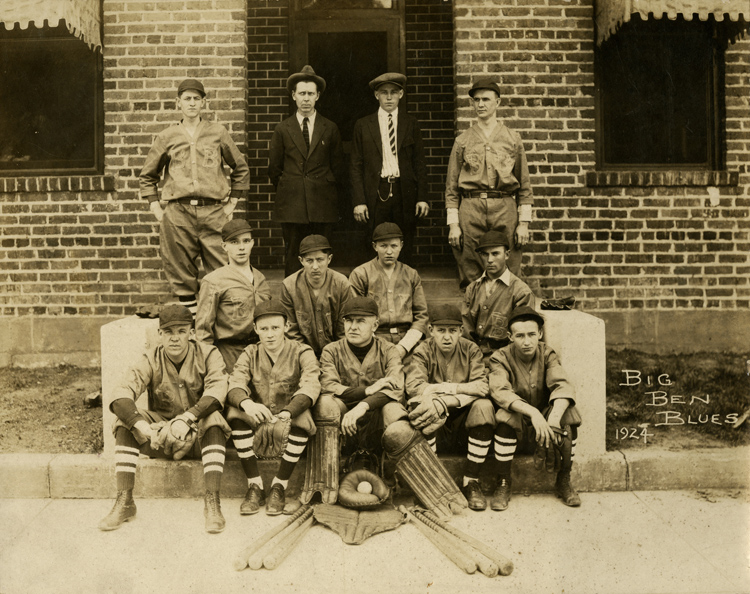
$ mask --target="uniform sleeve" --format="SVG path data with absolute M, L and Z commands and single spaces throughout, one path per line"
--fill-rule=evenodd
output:
M 169 159 L 166 146 L 162 135 L 158 135 L 155 140 L 148 153 L 139 175 L 139 180 L 140 194 L 142 198 L 146 198 L 151 202 L 158 200 L 158 184 L 160 180 L 161 173 Z
M 283 172 L 284 158 L 284 151 L 283 136 L 278 125 L 275 129 L 270 143 L 269 152 L 269 161 L 268 174 L 272 184 L 276 188 Z
M 472 343 L 469 353 L 469 382 L 479 381 L 488 382 L 486 366 L 485 366 L 482 352 L 476 345 Z M 460 385 L 458 385 L 456 397 L 459 399 L 459 407 L 463 407 L 481 397 L 475 396 L 471 396 L 460 393 Z
M 367 296 L 368 287 L 367 276 L 362 266 L 359 266 L 352 271 L 349 277 L 349 281 L 351 285 L 353 296 Z
M 112 410 L 112 403 L 119 399 L 127 399 L 135 402 L 140 396 L 149 386 L 153 377 L 153 368 L 149 357 L 144 353 L 141 357 L 129 370 L 120 385 L 115 389 L 110 406 L 110 410 Z
M 250 396 L 250 391 L 248 387 L 252 377 L 250 366 L 251 359 L 247 349 L 244 349 L 237 360 L 228 381 L 228 392 L 232 393 L 236 390 L 241 390 L 246 398 Z M 234 406 L 238 406 L 233 397 L 230 403 Z
M 428 354 L 424 343 L 416 348 L 411 357 L 405 373 L 405 389 L 407 398 L 411 399 L 420 396 L 424 390 L 426 385 L 429 381 L 428 371 L 429 367 Z
M 231 185 L 230 197 L 235 197 L 239 198 L 245 196 L 250 187 L 249 182 L 250 178 L 248 165 L 244 157 L 232 139 L 228 131 L 222 127 L 221 138 L 221 150 L 224 161 L 228 164 L 232 171 L 230 175 Z
M 390 343 L 383 343 L 385 356 L 387 361 L 386 365 L 385 376 L 391 379 L 391 383 L 394 387 L 390 389 L 385 389 L 379 392 L 396 401 L 401 401 L 404 394 L 404 378 L 403 363 L 398 351 L 394 345 Z
M 463 330 L 463 337 L 474 342 L 475 331 L 476 333 L 475 321 L 471 313 L 471 304 L 474 298 L 476 291 L 476 286 L 473 282 L 465 289 L 464 301 L 462 305 L 462 318 L 463 322 L 462 326 Z
M 285 333 L 288 338 L 295 341 L 304 343 L 306 341 L 300 331 L 295 309 L 291 294 L 286 285 L 282 283 L 280 297 L 280 301 L 286 313 L 289 325 L 289 329 Z
M 536 298 L 528 286 L 523 283 L 523 289 L 521 293 L 515 300 L 514 309 L 521 306 L 528 306 L 534 309 L 535 307 Z
M 412 299 L 412 312 L 413 320 L 411 328 L 419 331 L 425 336 L 427 332 L 427 326 L 429 322 L 428 307 L 421 279 L 418 273 L 415 272 L 415 276 Z
M 489 376 L 490 396 L 494 403 L 503 409 L 510 410 L 510 405 L 515 401 L 523 399 L 513 391 L 511 380 L 510 366 L 502 349 L 494 352 L 490 359 L 490 372 Z
M 214 328 L 219 301 L 220 293 L 217 287 L 212 283 L 204 279 L 201 283 L 198 300 L 195 322 L 196 338 L 201 341 L 212 345 L 215 337 Z
M 445 200 L 446 208 L 459 208 L 459 197 L 458 182 L 463 160 L 463 148 L 456 138 L 451 152 L 449 160 L 446 178 L 446 183 Z
M 256 287 L 255 286 L 256 299 L 259 299 L 261 301 L 268 301 L 272 298 L 270 285 L 264 275 L 258 271 L 254 269 L 254 275 L 258 275 L 260 279 Z
M 344 278 L 342 281 L 340 291 L 340 301 L 339 303 L 337 319 L 331 321 L 334 329 L 334 333 L 335 339 L 341 339 L 345 337 L 344 322 L 340 314 L 344 309 L 348 301 L 353 298 L 352 288 L 349 280 Z
M 293 396 L 304 395 L 310 398 L 312 404 L 315 404 L 321 392 L 320 378 L 320 367 L 317 359 L 311 347 L 306 345 L 299 351 L 299 361 L 301 374 L 298 389 Z
M 337 397 L 350 387 L 341 383 L 341 378 L 336 365 L 336 355 L 334 349 L 328 344 L 322 351 L 320 359 L 320 366 L 321 372 L 320 379 L 321 389 L 322 393 L 337 396 Z
M 226 400 L 228 385 L 228 378 L 224 361 L 222 356 L 217 348 L 212 347 L 206 359 L 206 374 L 204 380 L 204 384 L 203 397 L 209 396 L 217 400 L 222 408 Z
M 525 150 L 522 142 L 520 136 L 516 133 L 516 158 L 514 168 L 514 174 L 520 186 L 518 190 L 517 201 L 518 205 L 533 204 L 533 196 L 531 188 L 530 177 Z
M 550 393 L 550 402 L 556 399 L 564 398 L 569 400 L 571 405 L 575 403 L 575 389 L 573 385 L 569 380 L 567 374 L 561 364 L 559 357 L 553 349 L 547 347 L 545 354 L 545 381 Z

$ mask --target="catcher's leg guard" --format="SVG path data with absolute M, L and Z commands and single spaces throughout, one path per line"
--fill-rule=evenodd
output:
M 415 430 L 407 421 L 397 421 L 386 428 L 383 435 L 383 446 L 390 458 L 396 460 L 396 470 L 404 479 L 427 509 L 432 511 L 445 520 L 468 507 L 468 503 L 444 467 L 419 431 Z
M 336 401 L 331 396 L 321 396 L 315 406 L 313 413 L 316 422 L 317 430 L 316 434 L 310 438 L 308 442 L 304 485 L 299 500 L 304 504 L 309 503 L 317 491 L 321 493 L 323 503 L 334 504 L 337 499 L 339 484 L 339 422 L 341 411 Z

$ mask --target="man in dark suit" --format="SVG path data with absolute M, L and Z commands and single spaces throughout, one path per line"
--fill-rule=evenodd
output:
M 337 125 L 316 112 L 315 105 L 326 86 L 325 80 L 316 74 L 311 66 L 305 65 L 301 72 L 289 76 L 287 86 L 297 107 L 296 114 L 280 123 L 276 128 L 271 141 L 268 174 L 277 191 L 273 214 L 274 220 L 281 225 L 285 246 L 285 276 L 289 276 L 301 267 L 298 255 L 299 244 L 304 237 L 314 234 L 329 237 L 334 223 L 339 220 L 337 183 L 343 174 L 344 159 L 340 134 Z
M 412 248 L 417 219 L 426 216 L 429 211 L 427 200 L 427 171 L 421 132 L 416 118 L 399 109 L 399 101 L 403 96 L 407 78 L 399 73 L 386 73 L 376 78 L 369 83 L 380 106 L 378 112 L 360 119 L 354 125 L 351 159 L 352 196 L 355 220 L 368 225 L 367 238 L 371 237 L 375 227 L 384 222 L 395 222 L 404 232 L 404 243 L 400 258 L 408 264 L 412 264 Z

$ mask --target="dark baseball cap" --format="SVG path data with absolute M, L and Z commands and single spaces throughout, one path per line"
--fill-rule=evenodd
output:
M 169 304 L 164 307 L 159 314 L 159 328 L 162 329 L 180 325 L 193 325 L 193 316 L 189 309 L 179 304 Z
M 300 241 L 299 250 L 299 256 L 302 256 L 307 253 L 317 251 L 332 250 L 329 242 L 325 236 L 321 235 L 309 235 Z
M 500 98 L 501 94 L 500 88 L 494 80 L 490 78 L 482 78 L 475 81 L 468 93 L 472 99 L 476 91 L 481 90 L 489 90 L 494 91 Z
M 269 315 L 276 315 L 281 316 L 287 319 L 287 315 L 286 311 L 280 302 L 274 299 L 269 299 L 271 300 L 264 301 L 256 305 L 254 310 L 253 321 L 257 321 L 261 317 Z
M 508 327 L 509 329 L 514 322 L 520 321 L 535 320 L 540 328 L 544 326 L 544 318 L 530 306 L 521 306 L 514 309 L 511 314 L 508 321 Z
M 430 308 L 429 312 L 430 322 L 433 325 L 462 325 L 463 323 L 462 315 L 460 310 L 455 304 L 440 304 Z
M 180 83 L 177 93 L 178 97 L 184 92 L 188 90 L 192 90 L 200 93 L 202 97 L 205 97 L 206 95 L 203 84 L 199 81 L 195 79 L 186 79 Z
M 490 230 L 482 235 L 480 238 L 475 251 L 479 252 L 487 248 L 503 246 L 507 249 L 509 249 L 509 243 L 505 234 L 496 230 Z
M 352 315 L 378 316 L 378 306 L 374 299 L 367 297 L 356 297 L 349 300 L 344 307 L 340 317 L 345 318 Z
M 242 234 L 247 233 L 252 234 L 252 229 L 247 221 L 243 219 L 233 219 L 226 223 L 222 229 L 222 241 L 226 242 Z
M 396 238 L 403 239 L 403 234 L 400 228 L 397 224 L 390 222 L 385 222 L 377 226 L 374 230 L 372 240 L 374 242 L 382 241 L 388 239 Z

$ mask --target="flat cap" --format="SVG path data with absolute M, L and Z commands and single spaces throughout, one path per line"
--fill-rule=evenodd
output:
M 276 315 L 281 316 L 287 319 L 287 315 L 286 311 L 280 302 L 274 299 L 269 299 L 271 300 L 263 301 L 255 306 L 253 317 L 254 322 L 263 316 L 272 315 Z
M 291 75 L 287 80 L 287 89 L 290 93 L 295 90 L 296 84 L 299 82 L 305 82 L 310 81 L 315 83 L 319 92 L 323 93 L 326 87 L 326 83 L 323 78 L 315 74 L 314 69 L 309 65 L 305 65 L 300 72 Z
M 162 329 L 180 325 L 193 325 L 193 316 L 189 309 L 179 304 L 169 304 L 164 307 L 159 314 L 159 328 Z
M 385 222 L 376 227 L 373 232 L 372 241 L 376 242 L 394 238 L 403 238 L 403 234 L 400 228 L 397 224 L 390 222 Z
M 469 91 L 469 94 L 472 99 L 476 91 L 481 90 L 488 90 L 496 92 L 499 98 L 501 96 L 501 92 L 499 87 L 493 79 L 489 78 L 482 78 L 477 80 L 476 80 Z
M 508 328 L 510 328 L 513 323 L 519 321 L 533 320 L 537 322 L 540 328 L 544 326 L 544 318 L 530 306 L 521 306 L 514 309 L 511 314 L 508 321 Z
M 463 323 L 462 315 L 460 310 L 455 304 L 440 304 L 430 308 L 429 312 L 430 322 L 433 325 L 462 325 Z
M 349 300 L 344 307 L 340 317 L 345 318 L 352 315 L 378 316 L 378 306 L 374 299 L 367 297 L 356 297 Z
M 206 96 L 203 84 L 199 81 L 195 79 L 186 79 L 179 84 L 177 93 L 178 97 L 184 92 L 188 90 L 196 91 L 201 94 L 202 98 Z
M 246 220 L 242 219 L 233 219 L 226 223 L 222 229 L 222 241 L 226 242 L 244 233 L 252 233 L 252 228 Z
M 490 230 L 481 236 L 475 249 L 475 251 L 479 252 L 484 249 L 489 248 L 503 246 L 507 249 L 509 249 L 509 243 L 505 234 L 496 230 Z
M 325 236 L 321 235 L 310 235 L 301 240 L 299 247 L 299 256 L 302 256 L 307 253 L 317 251 L 328 250 L 332 250 L 329 242 Z
M 382 85 L 386 83 L 391 83 L 404 90 L 406 85 L 406 76 L 400 73 L 390 72 L 381 75 L 369 82 L 370 87 L 374 92 Z

